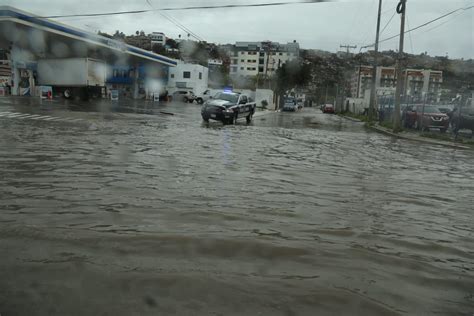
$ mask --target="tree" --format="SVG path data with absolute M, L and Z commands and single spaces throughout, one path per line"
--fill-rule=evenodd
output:
M 166 55 L 166 48 L 163 46 L 159 44 L 154 44 L 152 47 L 152 51 L 155 53 L 163 55 Z
M 175 40 L 171 38 L 167 38 L 166 40 L 166 44 L 169 48 L 174 49 L 179 49 L 179 45 Z

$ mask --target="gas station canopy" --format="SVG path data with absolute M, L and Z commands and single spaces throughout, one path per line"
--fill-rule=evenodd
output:
M 51 58 L 86 57 L 102 59 L 110 63 L 126 63 L 130 64 L 145 63 L 158 63 L 164 66 L 177 66 L 176 60 L 126 44 L 122 42 L 82 30 L 54 21 L 44 18 L 7 6 L 0 6 L 0 48 L 7 49 L 14 47 L 27 54 L 30 59 Z

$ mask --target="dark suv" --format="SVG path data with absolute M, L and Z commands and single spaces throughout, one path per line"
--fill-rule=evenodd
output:
M 226 124 L 233 124 L 240 118 L 245 118 L 248 124 L 250 123 L 256 108 L 256 103 L 245 95 L 237 93 L 225 92 L 220 92 L 214 97 L 203 104 L 201 111 L 202 118 L 205 122 L 209 122 L 210 119 L 220 121 Z

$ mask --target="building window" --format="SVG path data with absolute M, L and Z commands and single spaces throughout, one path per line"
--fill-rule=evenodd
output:
M 186 79 L 190 79 L 191 77 L 191 72 L 187 71 L 183 72 L 183 78 Z
M 235 72 L 233 73 L 237 72 L 237 67 L 232 67 L 231 70 L 231 72 Z
M 175 78 L 175 76 L 176 75 L 172 74 L 171 73 L 170 78 Z
M 244 70 L 244 67 L 239 68 L 242 70 Z
M 282 56 L 284 54 L 280 52 L 279 55 Z
M 246 61 L 243 59 L 241 59 L 242 64 L 244 62 Z
M 202 72 L 199 72 L 199 79 L 202 80 Z
M 232 60 L 232 64 L 234 64 L 234 65 L 238 63 L 238 60 L 234 60 L 236 59 Z

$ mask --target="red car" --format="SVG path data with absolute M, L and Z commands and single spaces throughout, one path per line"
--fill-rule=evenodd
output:
M 439 129 L 443 134 L 449 127 L 449 116 L 439 110 L 438 107 L 430 105 L 417 105 L 413 107 L 409 107 L 404 111 L 403 115 L 404 125 L 411 128 L 427 130 L 434 128 Z
M 325 113 L 330 113 L 334 114 L 335 112 L 334 106 L 331 104 L 325 104 L 322 109 L 322 112 Z

